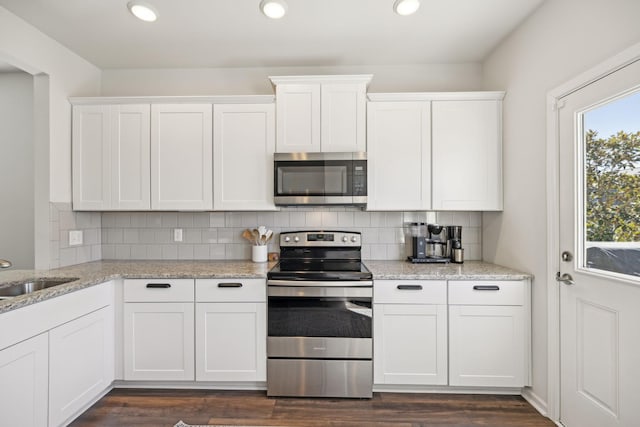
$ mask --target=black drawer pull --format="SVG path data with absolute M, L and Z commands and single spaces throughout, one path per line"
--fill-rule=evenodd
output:
M 422 285 L 397 285 L 397 289 L 402 290 L 421 290 L 423 289 Z
M 217 286 L 220 288 L 239 288 L 243 286 L 243 284 L 238 282 L 231 282 L 227 283 L 219 283 Z
M 487 291 L 496 291 L 500 290 L 500 287 L 496 285 L 474 285 L 473 288 L 474 290 Z
M 146 288 L 150 288 L 155 289 L 155 288 L 166 289 L 171 288 L 171 284 L 167 283 L 148 283 L 146 286 Z

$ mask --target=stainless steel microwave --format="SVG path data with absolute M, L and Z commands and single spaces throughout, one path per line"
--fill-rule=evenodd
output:
M 367 202 L 367 164 L 366 153 L 361 152 L 353 153 L 274 153 L 274 201 L 276 205 L 283 206 L 310 205 L 345 205 L 364 206 Z

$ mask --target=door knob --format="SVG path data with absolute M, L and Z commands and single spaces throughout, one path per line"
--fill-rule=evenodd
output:
M 559 271 L 556 276 L 557 281 L 567 285 L 574 285 L 575 283 L 571 275 L 567 273 L 562 274 L 562 276 Z

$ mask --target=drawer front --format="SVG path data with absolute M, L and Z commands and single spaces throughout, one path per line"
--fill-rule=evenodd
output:
M 124 302 L 194 302 L 194 279 L 126 279 L 124 282 Z
M 374 283 L 374 303 L 414 304 L 447 304 L 447 281 L 425 280 L 376 280 Z
M 266 279 L 232 279 L 196 279 L 196 302 L 266 302 Z
M 523 281 L 449 281 L 449 305 L 507 305 L 520 306 L 524 304 L 525 298 L 525 286 Z

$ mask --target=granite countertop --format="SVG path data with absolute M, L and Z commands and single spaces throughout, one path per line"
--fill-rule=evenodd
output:
M 462 264 L 449 263 L 447 264 L 415 264 L 405 261 L 363 261 L 372 273 L 374 279 L 382 280 L 386 279 L 397 280 L 405 279 L 410 280 L 519 280 L 531 278 L 531 275 L 498 265 L 479 261 L 466 261 Z
M 73 281 L 47 289 L 7 299 L 0 300 L 0 314 L 12 310 L 114 279 L 126 278 L 130 279 L 139 278 L 266 278 L 266 274 L 275 263 L 256 263 L 249 261 L 97 261 L 49 270 L 9 270 L 0 273 L 0 287 L 22 282 L 36 278 L 78 278 Z
M 52 270 L 9 270 L 0 273 L 0 287 L 36 278 L 75 278 L 76 280 L 47 289 L 7 299 L 0 300 L 0 314 L 9 311 L 114 279 L 155 278 L 266 278 L 268 272 L 275 263 L 254 263 L 250 261 L 96 261 Z M 524 273 L 504 267 L 479 261 L 467 261 L 463 264 L 412 264 L 405 261 L 363 261 L 377 280 L 389 279 L 424 280 L 434 279 L 445 280 L 519 280 L 530 278 L 529 274 Z

